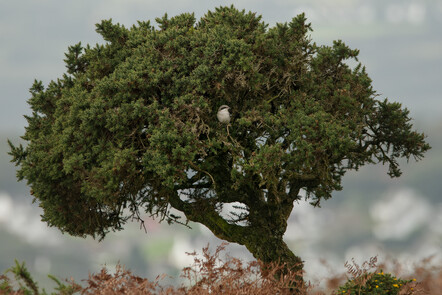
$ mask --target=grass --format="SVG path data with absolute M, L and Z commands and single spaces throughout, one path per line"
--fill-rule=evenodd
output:
M 314 283 L 309 282 L 301 286 L 294 286 L 293 281 L 301 274 L 293 272 L 287 272 L 275 280 L 275 275 L 283 269 L 283 265 L 264 265 L 256 260 L 246 264 L 238 259 L 229 257 L 224 260 L 220 258 L 220 254 L 225 251 L 226 243 L 218 247 L 214 253 L 210 253 L 207 247 L 203 248 L 202 256 L 198 256 L 195 252 L 188 254 L 194 256 L 194 264 L 183 269 L 181 275 L 186 283 L 179 287 L 164 286 L 160 283 L 167 275 L 160 275 L 153 281 L 137 276 L 123 266 L 118 265 L 114 274 L 110 274 L 105 267 L 98 273 L 90 274 L 82 286 L 76 282 L 67 280 L 63 283 L 53 276 L 49 276 L 56 283 L 55 292 L 48 293 L 44 290 L 40 290 L 23 263 L 16 262 L 15 266 L 7 270 L 4 275 L 0 275 L 0 294 L 42 294 L 82 294 L 86 295 L 93 294 L 161 294 L 165 295 L 186 294 L 192 295 L 201 294 L 252 294 L 256 295 L 265 294 L 310 294 L 314 295 L 333 294 L 399 294 L 438 294 L 442 288 L 442 266 L 431 266 L 431 258 L 423 261 L 415 267 L 413 275 L 402 277 L 400 263 L 394 263 L 388 267 L 384 264 L 377 264 L 377 257 L 373 257 L 359 266 L 354 260 L 345 263 L 347 273 L 327 278 L 327 290 L 321 289 Z

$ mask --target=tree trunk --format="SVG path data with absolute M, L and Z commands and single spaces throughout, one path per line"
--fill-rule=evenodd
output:
M 255 258 L 260 260 L 265 263 L 270 263 L 274 262 L 285 263 L 289 268 L 297 271 L 303 269 L 303 261 L 290 250 L 285 242 L 281 239 L 267 239 L 267 237 L 259 237 L 258 240 L 251 241 L 245 244 L 248 250 L 252 253 Z
M 270 234 L 266 234 L 256 230 L 251 233 L 247 238 L 244 244 L 256 259 L 262 262 L 270 268 L 276 265 L 283 266 L 283 268 L 274 275 L 277 280 L 282 280 L 284 275 L 293 275 L 295 281 L 290 281 L 291 290 L 295 293 L 300 293 L 304 287 L 303 274 L 303 261 L 291 251 L 281 237 L 275 237 Z M 267 269 L 263 269 L 263 274 L 266 274 Z

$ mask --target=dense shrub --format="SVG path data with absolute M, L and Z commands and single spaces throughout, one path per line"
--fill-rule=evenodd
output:
M 381 270 L 380 272 L 366 273 L 354 279 L 347 281 L 344 286 L 340 287 L 337 293 L 340 294 L 365 294 L 369 295 L 373 294 L 387 294 L 391 295 L 404 294 L 412 294 L 413 289 L 414 288 L 408 285 L 414 280 L 407 280 L 399 279 L 389 273 L 385 273 Z M 407 291 L 410 292 L 403 293 Z

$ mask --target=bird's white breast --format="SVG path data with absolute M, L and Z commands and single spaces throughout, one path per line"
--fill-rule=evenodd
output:
M 221 110 L 217 113 L 217 117 L 220 122 L 223 123 L 229 123 L 230 121 L 230 115 L 228 109 L 225 109 Z

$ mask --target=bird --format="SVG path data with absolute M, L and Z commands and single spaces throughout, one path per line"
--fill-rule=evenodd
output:
M 230 107 L 226 105 L 221 105 L 218 110 L 217 115 L 218 121 L 224 124 L 229 124 L 230 122 L 230 115 L 229 111 Z

